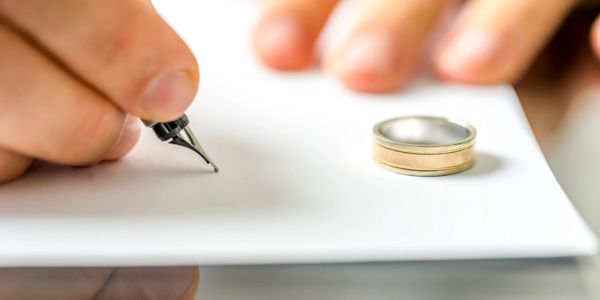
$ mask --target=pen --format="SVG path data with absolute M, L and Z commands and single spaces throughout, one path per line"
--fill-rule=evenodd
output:
M 142 120 L 145 126 L 152 128 L 158 138 L 162 141 L 168 141 L 169 143 L 185 147 L 195 152 L 201 156 L 207 164 L 210 164 L 213 168 L 214 172 L 218 172 L 220 170 L 213 161 L 207 155 L 198 142 L 189 125 L 189 119 L 184 113 L 181 117 L 173 121 L 167 122 L 157 122 L 145 120 Z

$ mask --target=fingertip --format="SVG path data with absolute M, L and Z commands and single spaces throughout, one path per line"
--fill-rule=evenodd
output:
M 367 64 L 357 64 L 348 66 L 340 70 L 336 71 L 337 75 L 343 84 L 350 89 L 361 92 L 372 93 L 388 93 L 393 92 L 399 89 L 405 80 L 398 77 L 398 75 L 391 72 L 382 71 Z
M 107 93 L 120 107 L 124 111 L 148 120 L 159 121 L 171 121 L 181 116 L 194 100 L 199 87 L 200 73 L 198 63 L 193 52 L 183 39 L 152 9 L 152 13 L 129 23 L 133 28 L 127 37 L 136 35 L 135 43 L 128 47 L 115 47 L 121 50 L 116 50 L 124 62 L 114 67 L 119 69 L 111 71 L 116 74 L 104 80 L 111 82 L 111 87 L 106 87 Z M 122 34 L 114 33 L 117 41 Z M 145 29 L 138 33 L 140 27 Z
M 592 28 L 590 34 L 590 38 L 592 46 L 593 49 L 596 55 L 596 56 L 600 58 L 600 16 L 595 19 L 595 20 L 592 26 Z
M 120 159 L 126 155 L 131 151 L 138 141 L 140 137 L 141 133 L 141 127 L 139 119 L 130 115 L 129 115 L 123 127 L 121 135 L 112 147 L 104 156 L 104 160 L 108 161 Z
M 460 16 L 455 22 L 449 39 L 441 47 L 434 59 L 434 68 L 437 74 L 443 78 L 461 82 L 481 84 L 503 84 L 515 82 L 524 74 L 537 55 L 543 48 L 570 10 L 579 1 L 565 0 L 554 1 L 552 5 L 540 6 L 537 0 L 508 0 L 506 1 L 471 1 L 466 3 Z
M 402 59 L 402 53 L 399 51 L 395 41 L 391 34 L 375 32 L 370 32 L 357 35 L 353 37 L 338 51 L 334 54 L 328 56 L 328 68 L 332 70 L 345 85 L 351 89 L 358 91 L 372 93 L 383 93 L 395 91 L 407 80 L 410 68 L 409 64 Z
M 254 34 L 254 48 L 257 55 L 264 64 L 275 69 L 285 71 L 291 71 L 305 69 L 311 64 L 313 57 L 313 42 L 308 29 L 299 19 L 289 16 L 278 16 L 276 17 L 267 17 L 257 24 Z
M 180 116 L 191 103 L 195 97 L 198 86 L 198 71 L 193 70 L 172 70 L 166 71 L 154 78 L 146 87 L 141 97 L 141 104 L 148 119 L 165 121 L 174 119 Z
M 476 84 L 485 84 L 506 81 L 511 75 L 511 70 L 507 70 L 506 65 L 498 65 L 504 63 L 501 59 L 503 45 L 497 36 L 493 33 L 488 31 L 474 30 L 467 30 L 456 34 L 439 48 L 434 55 L 433 64 L 434 71 L 437 76 L 445 80 Z

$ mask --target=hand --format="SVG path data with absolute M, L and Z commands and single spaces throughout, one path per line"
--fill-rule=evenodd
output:
M 120 158 L 131 149 L 139 137 L 140 127 L 138 117 L 153 120 L 167 120 L 179 117 L 195 96 L 198 83 L 198 67 L 192 54 L 184 43 L 157 14 L 149 0 L 58 0 L 54 1 L 32 0 L 0 0 L 0 182 L 14 179 L 26 170 L 33 160 L 38 159 L 66 165 L 89 165 L 100 161 Z
M 524 76 L 514 86 L 530 124 L 542 149 L 551 152 L 560 151 L 554 147 L 565 147 L 558 141 L 563 141 L 565 133 L 573 126 L 580 123 L 575 121 L 582 113 L 582 108 L 590 105 L 582 102 L 592 101 L 597 93 L 600 76 L 600 71 L 597 51 L 600 47 L 589 47 L 590 29 L 599 30 L 597 17 L 600 6 L 582 5 L 571 12 L 552 39 L 536 59 Z
M 360 21 L 354 25 L 349 37 L 338 49 L 328 49 L 324 62 L 325 67 L 333 73 L 346 85 L 355 90 L 371 92 L 386 92 L 395 90 L 406 82 L 419 64 L 428 42 L 449 12 L 459 10 L 459 17 L 451 23 L 449 32 L 435 48 L 432 59 L 432 68 L 443 79 L 469 83 L 488 84 L 514 82 L 521 76 L 573 7 L 582 1 L 572 0 L 475 0 L 462 2 L 443 0 L 406 1 L 384 0 L 367 0 L 358 2 L 361 15 Z M 256 30 L 254 40 L 256 54 L 265 64 L 273 68 L 283 70 L 297 70 L 305 68 L 312 63 L 315 40 L 338 2 L 337 0 L 270 0 Z M 593 28 L 592 41 L 596 53 L 600 53 L 600 21 L 596 20 Z
M 176 300 L 194 299 L 199 279 L 198 267 L 162 267 L 160 268 L 49 268 L 0 269 L 0 299 L 13 300 L 11 299 L 30 300 L 46 299 L 51 300 L 100 300 L 105 299 Z

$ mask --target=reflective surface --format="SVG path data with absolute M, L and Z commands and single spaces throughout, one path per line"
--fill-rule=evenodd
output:
M 474 133 L 470 126 L 459 120 L 446 119 L 439 117 L 411 116 L 409 117 L 402 117 L 385 121 L 377 125 L 374 130 L 376 134 L 389 141 L 401 144 L 405 144 L 423 146 L 434 146 L 449 145 L 461 143 L 473 137 Z
M 127 268 L 10 268 L 0 270 L 0 299 L 4 300 L 17 299 L 21 300 L 28 299 L 34 300 L 49 299 L 63 300 L 114 299 L 193 299 L 198 286 L 199 275 L 197 267 L 140 268 L 135 267 Z

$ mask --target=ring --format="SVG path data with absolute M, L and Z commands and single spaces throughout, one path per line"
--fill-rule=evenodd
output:
M 476 133 L 475 127 L 459 119 L 424 116 L 408 116 L 387 120 L 379 123 L 373 128 L 374 138 L 374 150 L 373 155 L 376 162 L 387 170 L 407 175 L 420 176 L 439 176 L 453 174 L 467 170 L 474 165 L 474 148 Z

